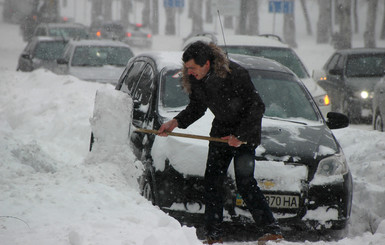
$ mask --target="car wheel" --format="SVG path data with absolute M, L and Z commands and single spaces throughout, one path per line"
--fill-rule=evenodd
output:
M 384 131 L 384 127 L 383 120 L 380 114 L 377 114 L 375 118 L 374 126 L 374 130 L 377 130 L 382 132 Z
M 155 187 L 154 180 L 153 176 L 150 170 L 146 170 L 142 177 L 141 178 L 141 195 L 151 202 L 153 205 L 157 205 L 157 199 Z

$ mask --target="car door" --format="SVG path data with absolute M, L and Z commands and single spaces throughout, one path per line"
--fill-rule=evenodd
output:
M 32 41 L 31 41 L 26 47 L 23 51 L 19 57 L 18 63 L 17 70 L 26 71 L 31 71 L 33 70 L 32 57 L 33 50 L 36 45 L 36 42 Z
M 125 75 L 121 79 L 117 86 L 120 91 L 127 93 L 132 97 L 134 104 L 133 106 L 132 121 L 133 128 L 143 128 L 141 127 L 149 128 L 153 117 L 153 102 L 155 83 L 155 70 L 148 60 L 142 58 L 138 58 L 132 62 Z M 153 140 L 153 136 L 142 133 L 133 132 L 131 134 L 131 140 L 133 144 L 134 152 L 138 159 L 142 159 L 142 153 L 145 146 L 150 144 L 148 140 L 152 138 L 151 143 Z
M 332 104 L 332 111 L 342 111 L 342 106 L 345 99 L 344 92 L 344 86 L 345 88 L 344 79 L 344 68 L 345 58 L 342 54 L 336 53 L 329 59 L 329 61 L 324 67 L 327 77 L 325 80 L 319 81 L 319 85 L 326 90 L 331 100 Z

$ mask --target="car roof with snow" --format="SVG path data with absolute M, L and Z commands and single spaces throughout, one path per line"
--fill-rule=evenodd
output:
M 220 46 L 236 46 L 240 45 L 245 46 L 257 46 L 272 47 L 276 47 L 289 48 L 289 46 L 281 41 L 279 37 L 274 35 L 256 35 L 252 36 L 246 35 L 225 35 L 225 37 L 217 34 L 207 33 L 203 33 L 205 34 L 199 35 L 199 34 L 186 40 L 183 45 L 183 50 L 185 50 L 188 46 L 194 42 L 199 41 L 207 42 L 208 43 L 213 42 Z
M 128 44 L 118 41 L 106 39 L 98 40 L 100 39 L 85 39 L 81 40 L 72 40 L 71 39 L 70 44 L 78 46 L 113 46 L 130 47 Z

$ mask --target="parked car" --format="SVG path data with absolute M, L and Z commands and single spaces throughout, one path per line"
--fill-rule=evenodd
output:
M 383 76 L 382 79 L 376 84 L 374 89 L 373 104 L 373 115 L 372 119 L 373 129 L 376 130 L 380 131 L 384 131 L 385 127 L 384 128 L 385 118 L 385 80 Z
M 89 35 L 87 27 L 82 24 L 78 23 L 64 22 L 60 22 L 62 23 L 41 23 L 36 27 L 34 31 L 33 36 L 45 36 L 62 37 L 68 39 L 87 39 Z
M 249 72 L 252 80 L 266 106 L 262 124 L 262 142 L 256 151 L 256 167 L 255 176 L 284 232 L 300 231 L 323 233 L 342 232 L 349 221 L 352 202 L 352 177 L 342 149 L 331 130 L 348 126 L 348 120 L 346 116 L 338 113 L 328 112 L 328 122 L 321 116 L 321 112 L 308 90 L 292 71 L 275 61 L 257 57 L 238 55 L 229 55 L 232 59 L 246 68 Z M 188 104 L 189 100 L 181 87 L 181 52 L 151 52 L 138 55 L 130 60 L 115 89 L 128 94 L 133 100 L 132 132 L 130 137 L 135 155 L 143 163 L 144 171 L 139 181 L 141 194 L 153 203 L 184 224 L 197 226 L 198 232 L 203 222 L 204 201 L 203 196 L 203 182 L 208 146 L 206 141 L 169 136 L 163 137 L 134 131 L 134 128 L 159 129 L 160 125 L 174 117 Z M 226 196 L 223 229 L 232 229 L 241 228 L 236 232 L 226 232 L 226 234 L 242 235 L 240 232 L 256 233 L 259 229 L 254 227 L 250 213 L 245 208 L 241 197 L 237 194 L 233 172 L 230 167 L 226 185 Z M 184 130 L 178 128 L 173 131 L 208 136 L 213 115 L 208 110 L 205 116 Z M 92 133 L 90 148 L 98 140 Z
M 62 57 L 56 60 L 58 64 L 55 70 L 56 74 L 67 74 L 75 76 L 83 80 L 107 83 L 117 84 L 118 80 L 124 69 L 129 59 L 135 55 L 129 46 L 129 45 L 118 41 L 108 40 L 71 40 L 66 46 Z
M 384 74 L 385 64 L 385 48 L 354 48 L 350 49 L 338 50 L 332 54 L 323 67 L 321 72 L 318 72 L 320 78 L 318 82 L 328 93 L 333 103 L 332 110 L 341 112 L 346 114 L 352 122 L 366 122 L 370 123 L 372 120 L 372 104 L 374 88 L 375 84 L 379 81 Z
M 121 40 L 131 46 L 133 46 L 143 48 L 151 48 L 152 44 L 152 37 L 151 33 L 147 31 L 147 32 L 142 28 L 140 24 L 130 24 L 125 30 L 125 37 Z
M 60 38 L 48 37 L 34 37 L 28 42 L 26 46 L 18 58 L 17 71 L 32 71 L 38 68 L 45 68 L 51 70 L 53 70 L 56 65 L 56 59 L 60 58 L 63 54 L 64 48 L 68 41 L 68 40 Z
M 329 97 L 325 90 L 319 86 L 316 82 L 309 74 L 303 63 L 293 49 L 283 42 L 279 36 L 269 34 L 257 36 L 235 35 L 230 35 L 226 36 L 224 41 L 223 36 L 213 33 L 205 32 L 189 38 L 184 42 L 182 50 L 185 50 L 190 44 L 199 40 L 206 42 L 213 42 L 224 49 L 227 53 L 242 54 L 267 58 L 274 60 L 286 66 L 294 72 L 301 80 L 309 90 L 323 114 L 326 118 L 327 113 L 331 111 L 331 104 L 334 102 Z
M 124 39 L 126 35 L 125 28 L 123 24 L 117 21 L 113 21 L 101 20 L 98 19 L 91 23 L 89 30 L 89 31 L 91 38 L 98 39 L 107 39 L 120 40 L 120 41 Z

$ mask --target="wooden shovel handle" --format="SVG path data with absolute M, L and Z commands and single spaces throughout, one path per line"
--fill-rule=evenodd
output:
M 167 132 L 165 133 L 171 136 L 181 137 L 197 139 L 203 140 L 214 141 L 218 142 L 227 143 L 228 141 L 224 139 L 213 137 L 204 136 L 198 135 L 189 134 L 172 132 Z M 156 134 L 158 134 L 158 131 L 149 129 L 138 128 L 134 131 L 138 132 Z M 242 142 L 242 144 L 247 144 L 247 142 Z

